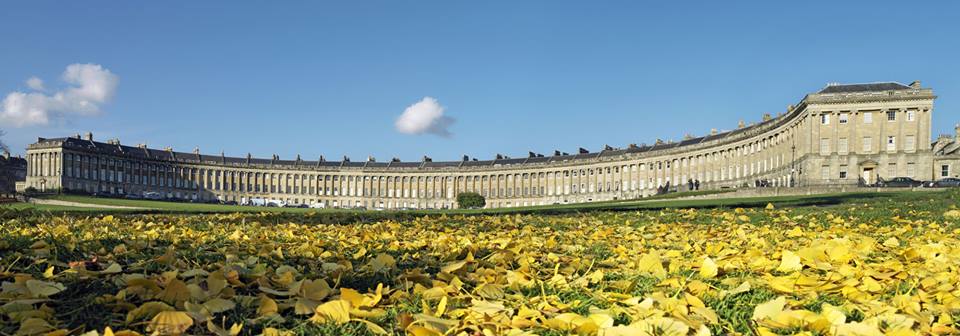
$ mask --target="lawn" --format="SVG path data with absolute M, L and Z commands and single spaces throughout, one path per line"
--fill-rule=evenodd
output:
M 766 197 L 744 197 L 701 199 L 676 199 L 684 197 L 724 193 L 728 191 L 706 191 L 684 192 L 655 196 L 641 199 L 583 203 L 489 209 L 408 210 L 404 211 L 389 210 L 381 211 L 368 210 L 280 208 L 170 202 L 163 201 L 118 199 L 73 195 L 52 195 L 45 198 L 88 204 L 116 206 L 135 207 L 143 209 L 107 209 L 18 204 L 13 207 L 24 209 L 32 208 L 43 211 L 62 212 L 94 212 L 119 214 L 156 213 L 205 213 L 262 212 L 288 214 L 336 214 L 336 217 L 348 216 L 352 214 L 366 218 L 389 218 L 395 216 L 408 217 L 413 216 L 447 214 L 525 214 L 530 213 L 551 214 L 574 213 L 588 211 L 624 211 L 672 208 L 761 207 L 769 203 L 781 206 L 791 206 L 832 205 L 859 201 L 872 198 L 893 199 L 909 199 L 919 197 L 928 197 L 926 193 L 937 193 L 943 190 L 924 190 L 922 191 L 866 192 L 835 193 L 827 194 Z
M 482 214 L 447 213 L 398 218 L 317 224 L 313 217 L 323 213 L 253 213 L 92 215 L 76 212 L 61 214 L 26 212 L 0 220 L 0 335 L 80 334 L 87 332 L 124 334 L 299 335 L 717 335 L 740 334 L 867 335 L 956 334 L 960 310 L 960 209 L 960 191 L 821 195 L 817 197 L 781 197 L 757 207 L 758 199 L 707 201 L 660 200 L 653 210 L 621 205 L 613 211 L 594 209 L 579 212 Z M 699 204 L 704 208 L 663 208 L 664 204 Z

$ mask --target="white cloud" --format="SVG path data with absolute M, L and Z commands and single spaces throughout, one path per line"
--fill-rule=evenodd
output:
M 32 89 L 38 91 L 45 91 L 44 85 L 42 80 L 40 78 L 33 76 L 26 81 L 27 86 Z
M 21 92 L 17 91 L 9 93 L 0 104 L 0 123 L 20 127 L 35 125 L 46 125 L 53 119 L 71 115 L 88 116 L 99 114 L 101 105 L 110 101 L 116 90 L 118 82 L 118 77 L 100 65 L 92 64 L 72 64 L 67 67 L 62 76 L 62 80 L 68 85 L 64 88 L 50 94 L 36 91 L 44 91 L 43 81 L 35 77 L 28 79 L 27 84 L 34 92 Z
M 396 121 L 395 126 L 397 131 L 404 134 L 411 134 L 416 135 L 429 133 L 444 137 L 449 137 L 453 134 L 448 130 L 449 126 L 453 124 L 454 119 L 444 115 L 444 109 L 435 98 L 429 97 L 425 97 L 418 102 L 407 107 L 400 117 Z

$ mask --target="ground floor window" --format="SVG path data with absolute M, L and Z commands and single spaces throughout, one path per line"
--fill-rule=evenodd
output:
M 941 165 L 941 172 L 940 176 L 943 177 L 948 177 L 949 175 L 949 165 L 943 164 L 945 165 Z

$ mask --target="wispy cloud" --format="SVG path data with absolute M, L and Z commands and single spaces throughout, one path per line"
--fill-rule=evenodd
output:
M 118 77 L 108 70 L 97 64 L 72 64 L 67 67 L 62 76 L 62 81 L 67 84 L 64 88 L 51 93 L 46 93 L 43 80 L 33 76 L 25 82 L 32 91 L 28 92 L 15 91 L 8 94 L 0 104 L 0 123 L 17 127 L 49 124 L 51 119 L 69 116 L 90 116 L 100 114 L 101 106 L 110 101 L 115 93 L 118 83 Z
M 453 135 L 448 128 L 456 121 L 452 118 L 444 115 L 445 108 L 434 98 L 425 96 L 422 100 L 407 107 L 400 117 L 396 121 L 395 126 L 397 131 L 404 134 L 410 134 L 414 135 L 425 134 L 432 134 L 444 137 L 449 137 Z

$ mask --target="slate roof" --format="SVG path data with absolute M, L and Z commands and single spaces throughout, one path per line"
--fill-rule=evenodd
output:
M 840 93 L 871 92 L 894 90 L 906 90 L 913 89 L 909 86 L 894 82 L 881 82 L 879 83 L 844 84 L 831 84 L 822 89 L 818 92 L 819 94 Z
M 21 166 L 25 167 L 27 164 L 26 159 L 18 157 L 14 157 L 12 156 L 8 158 L 6 158 L 2 156 L 0 156 L 0 166 L 7 165 L 17 166 Z

